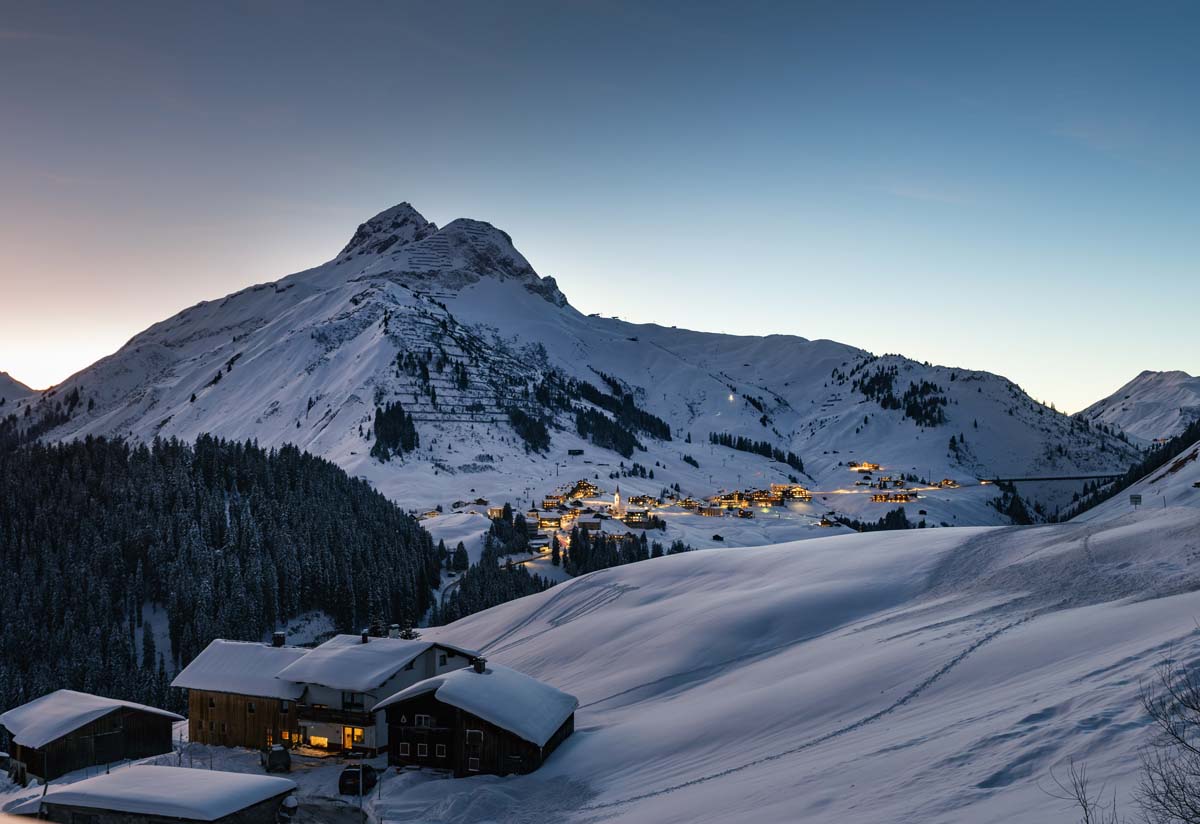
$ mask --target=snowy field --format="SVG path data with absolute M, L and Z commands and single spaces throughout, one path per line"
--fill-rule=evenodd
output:
M 1150 734 L 1138 694 L 1164 656 L 1194 659 L 1200 652 L 1200 507 L 1168 505 L 1053 526 L 945 529 L 842 535 L 765 546 L 686 553 L 594 573 L 437 629 L 422 629 L 423 637 L 479 648 L 494 662 L 521 670 L 580 698 L 575 732 L 535 775 L 444 780 L 427 773 L 389 773 L 365 804 L 373 820 L 481 824 L 485 822 L 858 822 L 1057 822 L 1075 820 L 1074 810 L 1047 792 L 1074 758 L 1125 801 L 1136 778 L 1136 753 Z M 358 811 L 335 791 L 341 761 L 298 758 L 294 778 L 313 821 L 337 821 Z M 257 772 L 257 753 L 193 745 L 172 758 L 195 767 Z M 1169 476 L 1180 496 L 1191 490 L 1191 460 Z M 0 783 L 0 806 L 36 794 Z

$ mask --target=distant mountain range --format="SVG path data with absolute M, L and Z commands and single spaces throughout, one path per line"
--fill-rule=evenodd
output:
M 1076 414 L 1077 418 L 1118 428 L 1142 442 L 1149 442 L 1178 435 L 1192 422 L 1200 418 L 1200 379 L 1182 371 L 1144 371 L 1112 394 Z
M 6 403 L 34 394 L 34 390 L 14 378 L 5 372 L 0 371 L 0 401 Z
M 920 502 L 931 523 L 1000 523 L 1006 520 L 992 505 L 996 487 L 980 488 L 975 479 L 1123 471 L 1138 454 L 1100 419 L 1068 417 L 1034 401 L 1012 381 L 986 372 L 920 363 L 899 355 L 878 356 L 846 344 L 789 335 L 741 336 L 699 332 L 586 315 L 572 307 L 551 277 L 539 277 L 506 233 L 485 222 L 461 219 L 439 228 L 402 203 L 360 225 L 344 249 L 324 265 L 187 309 L 133 337 L 124 347 L 53 388 L 18 403 L 31 406 L 52 440 L 94 435 L 194 438 L 205 431 L 270 447 L 291 442 L 367 479 L 401 505 L 421 509 L 479 498 L 525 505 L 561 484 L 583 476 L 630 493 L 657 494 L 669 485 L 695 497 L 793 479 L 821 493 L 813 508 L 877 519 L 886 509 L 856 488 L 849 462 L 879 462 L 880 473 L 934 481 L 947 477 L 973 486 Z M 1069 484 L 1021 488 L 1050 511 L 1073 492 Z M 687 299 L 647 286 L 648 302 Z

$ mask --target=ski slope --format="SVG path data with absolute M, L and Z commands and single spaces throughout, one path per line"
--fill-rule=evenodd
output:
M 1181 507 L 1143 512 L 1103 523 L 855 534 L 766 547 L 688 553 L 594 573 L 425 634 L 483 650 L 489 659 L 529 673 L 580 698 L 575 733 L 534 776 L 386 785 L 376 813 L 385 819 L 436 822 L 530 821 L 781 822 L 1056 822 L 1073 819 L 1069 807 L 1047 795 L 1051 773 L 1077 758 L 1124 799 L 1135 777 L 1136 751 L 1148 734 L 1138 700 L 1140 684 L 1168 652 L 1194 657 L 1200 652 L 1196 616 L 1200 616 L 1200 508 Z
M 1113 520 L 1136 510 L 1130 502 L 1131 495 L 1141 495 L 1141 509 L 1163 509 L 1182 506 L 1200 506 L 1200 441 L 1184 450 L 1169 462 L 1140 480 L 1113 498 L 1077 516 L 1073 520 L 1079 522 L 1093 522 Z

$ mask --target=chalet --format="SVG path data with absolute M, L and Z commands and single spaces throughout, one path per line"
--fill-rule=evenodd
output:
M 435 518 L 442 514 L 436 509 L 432 509 L 424 512 L 417 517 L 422 520 L 428 519 Z
M 489 500 L 481 497 L 476 499 L 471 503 L 476 506 L 487 507 L 489 504 Z
M 485 773 L 494 775 L 523 774 L 536 770 L 573 731 L 577 698 L 520 672 L 475 658 L 470 668 L 462 669 L 417 683 L 379 703 L 374 709 L 386 711 L 389 729 L 389 763 L 401 767 L 425 767 L 446 770 L 459 777 Z
M 584 450 L 577 448 L 568 449 L 568 455 L 573 457 L 576 456 L 580 456 L 584 454 Z
M 626 525 L 638 525 L 649 524 L 651 517 L 649 511 L 645 509 L 627 509 L 624 515 L 623 520 Z
M 871 496 L 872 501 L 878 503 L 906 503 L 914 501 L 917 497 L 914 493 L 908 492 L 890 492 L 886 493 L 878 493 Z
M 292 781 L 281 777 L 167 766 L 133 765 L 126 768 L 73 783 L 49 787 L 44 794 L 27 800 L 10 809 L 11 813 L 33 816 L 61 824 L 164 824 L 168 822 L 219 822 L 223 824 L 275 824 L 288 819 L 297 806 L 293 793 L 298 786 Z
M 940 488 L 958 488 L 959 484 L 955 480 L 948 478 L 943 478 L 939 483 Z
M 659 503 L 656 497 L 648 495 L 632 495 L 628 500 L 628 504 L 634 507 L 647 508 L 655 506 Z
M 543 503 L 542 505 L 543 509 L 554 509 L 560 506 L 564 503 L 564 498 L 560 495 L 548 495 L 543 499 Z
M 599 519 L 580 519 L 576 522 L 576 526 L 583 532 L 596 532 L 600 531 L 601 525 Z
M 297 708 L 300 740 L 306 745 L 322 749 L 379 752 L 387 747 L 387 728 L 383 714 L 372 712 L 370 708 L 387 696 L 425 679 L 467 666 L 474 652 L 443 644 L 416 639 L 374 638 L 364 632 L 360 635 L 336 635 L 278 672 L 276 677 L 303 687 Z
M 697 514 L 708 517 L 723 517 L 724 513 L 724 509 L 720 506 L 701 506 L 696 509 Z
M 558 516 L 552 516 L 548 514 L 538 516 L 538 528 L 542 530 L 557 530 L 561 528 L 562 524 L 562 518 Z
M 872 473 L 877 471 L 881 468 L 879 464 L 864 461 L 856 463 L 852 462 L 847 465 L 849 469 L 862 473 Z
M 504 509 L 503 506 L 492 506 L 487 509 L 487 517 L 492 520 L 496 520 L 502 518 L 504 513 Z
M 528 539 L 529 550 L 541 552 L 548 551 L 550 542 L 550 537 L 545 535 L 535 535 Z
M 215 639 L 172 680 L 172 687 L 188 689 L 188 714 L 189 740 L 203 744 L 263 749 L 277 743 L 289 746 L 298 742 L 300 732 L 297 703 L 304 693 L 303 685 L 277 677 L 279 672 L 302 658 L 310 650 L 284 645 L 284 633 L 275 633 L 271 644 Z
M 19 777 L 29 776 L 48 781 L 69 772 L 87 767 L 172 752 L 172 724 L 184 719 L 176 714 L 152 707 L 64 689 L 50 693 L 0 715 L 0 747 L 10 754 L 10 769 Z

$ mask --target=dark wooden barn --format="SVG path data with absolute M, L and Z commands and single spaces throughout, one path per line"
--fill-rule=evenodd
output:
M 418 767 L 445 770 L 458 777 L 487 773 L 496 775 L 523 774 L 535 771 L 574 730 L 574 711 L 579 702 L 572 696 L 524 674 L 476 659 L 475 666 L 422 681 L 382 702 L 375 709 L 386 709 L 389 732 L 389 763 L 399 767 Z
M 174 722 L 183 720 L 181 716 L 153 707 L 67 690 L 59 690 L 0 715 L 0 747 L 8 750 L 17 773 L 47 781 L 78 769 L 166 753 L 172 751 L 172 727 Z

